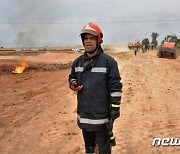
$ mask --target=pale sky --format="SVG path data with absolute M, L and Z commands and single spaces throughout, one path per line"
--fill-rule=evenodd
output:
M 85 0 L 0 0 L 0 45 L 6 47 L 51 46 L 58 46 L 81 45 L 79 34 L 84 25 L 89 22 L 94 22 L 100 26 L 104 35 L 104 44 L 110 44 L 125 45 L 136 40 L 142 41 L 143 38 L 147 38 L 151 41 L 151 36 L 152 32 L 156 32 L 160 35 L 158 39 L 159 43 L 167 34 L 175 34 L 180 37 L 180 0 L 93 0 L 89 1 Z

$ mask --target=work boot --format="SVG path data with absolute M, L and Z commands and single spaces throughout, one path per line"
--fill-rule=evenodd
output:
M 86 150 L 85 154 L 95 154 L 95 149 L 91 147 L 90 147 L 86 148 L 85 152 Z
M 109 138 L 110 146 L 116 146 L 116 143 L 115 138 L 112 131 L 110 131 L 109 134 Z

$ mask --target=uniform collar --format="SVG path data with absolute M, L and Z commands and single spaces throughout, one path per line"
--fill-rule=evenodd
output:
M 98 57 L 102 52 L 103 54 L 103 50 L 101 46 L 99 46 L 98 50 L 96 54 L 97 55 L 91 56 L 93 57 L 88 57 L 87 53 L 85 52 L 87 51 L 84 52 L 83 57 L 85 60 L 90 60 L 96 58 L 94 57 Z

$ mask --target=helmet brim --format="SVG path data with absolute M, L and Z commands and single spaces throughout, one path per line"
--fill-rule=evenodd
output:
M 80 34 L 80 35 L 85 34 L 91 34 L 95 36 L 97 36 L 99 35 L 95 32 L 91 30 L 83 30 Z

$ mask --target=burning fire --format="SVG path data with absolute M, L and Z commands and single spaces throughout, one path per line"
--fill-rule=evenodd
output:
M 27 63 L 25 62 L 21 62 L 20 65 L 16 66 L 15 70 L 12 71 L 12 73 L 16 73 L 19 74 L 23 73 L 25 69 L 29 67 Z

